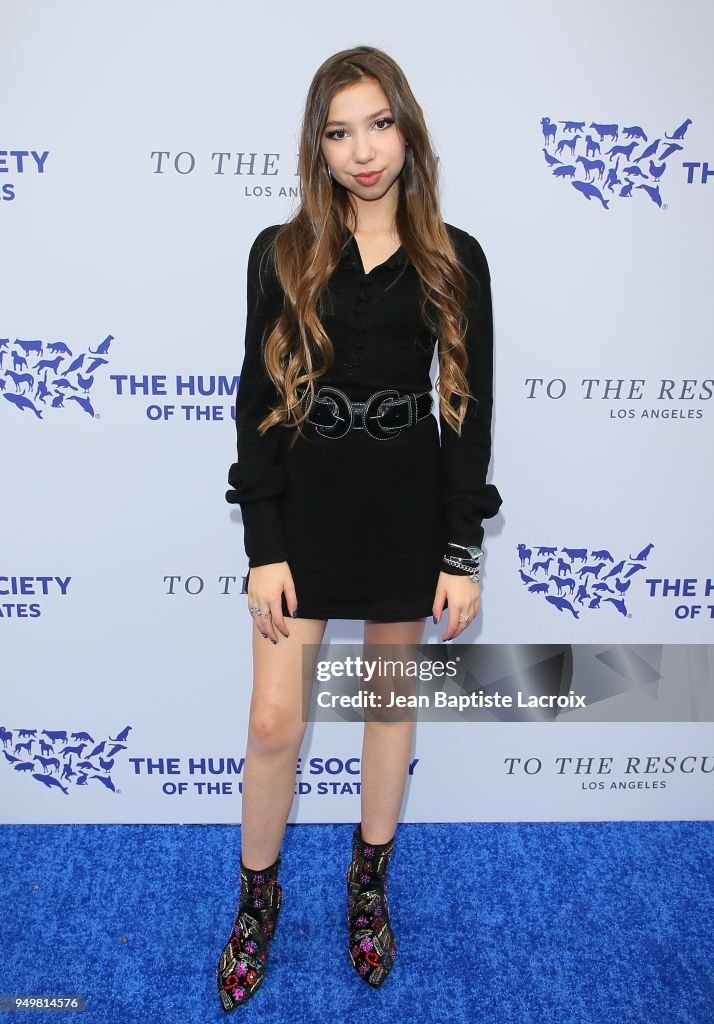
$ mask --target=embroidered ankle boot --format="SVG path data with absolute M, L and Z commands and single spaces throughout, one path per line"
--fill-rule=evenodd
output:
M 274 935 L 284 893 L 277 877 L 281 858 L 279 854 L 274 864 L 261 871 L 248 869 L 240 859 L 240 895 L 239 906 L 230 937 L 220 956 L 216 972 L 219 997 L 224 1011 L 230 1011 L 248 1001 L 260 986 L 264 979 L 270 943 Z
M 379 987 L 387 977 L 396 956 L 397 946 L 391 926 L 387 893 L 387 872 L 394 844 L 395 838 L 381 845 L 363 843 L 360 823 L 353 832 L 352 861 L 347 871 L 349 952 L 353 965 L 360 976 L 373 987 Z

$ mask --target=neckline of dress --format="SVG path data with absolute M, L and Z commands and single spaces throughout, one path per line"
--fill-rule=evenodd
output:
M 385 260 L 371 268 L 369 272 L 365 271 L 364 264 L 358 242 L 354 233 L 345 228 L 342 235 L 347 239 L 348 245 L 352 247 L 353 253 L 356 257 L 360 269 L 363 276 L 368 277 L 376 270 L 382 267 L 393 265 L 393 261 L 402 262 L 404 256 L 405 256 L 403 243 L 400 244 Z

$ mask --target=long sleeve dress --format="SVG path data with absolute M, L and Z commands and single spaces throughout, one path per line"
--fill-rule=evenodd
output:
M 494 485 L 485 482 L 490 459 L 493 392 L 493 328 L 489 266 L 479 242 L 467 232 L 446 223 L 468 281 L 467 376 L 472 395 L 460 437 L 444 419 L 435 401 L 432 413 L 386 440 L 373 438 L 367 431 L 354 429 L 341 438 L 322 436 L 312 424 L 302 426 L 306 435 L 289 448 L 293 430 L 277 424 L 260 437 L 256 426 L 279 399 L 261 361 L 263 344 L 282 309 L 283 293 L 270 258 L 263 258 L 280 225 L 264 228 L 253 242 L 248 259 L 245 348 L 236 401 L 237 459 L 229 468 L 227 501 L 240 504 L 249 569 L 287 560 L 296 587 L 297 617 L 404 621 L 431 616 L 439 572 L 460 572 L 441 562 L 450 541 L 466 546 L 482 544 L 484 519 L 496 515 L 503 499 Z M 336 352 L 333 368 L 315 384 L 339 386 L 353 401 L 362 401 L 385 387 L 418 393 L 432 390 L 430 371 L 437 338 L 421 320 L 419 277 L 402 247 L 366 275 L 355 236 L 345 230 L 342 256 L 325 290 L 321 319 Z M 283 594 L 283 615 L 289 614 Z

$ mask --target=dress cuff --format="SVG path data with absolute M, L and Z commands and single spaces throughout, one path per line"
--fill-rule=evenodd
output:
M 287 561 L 287 557 L 282 530 L 279 502 L 274 499 L 262 499 L 241 504 L 244 534 L 244 545 L 248 561 L 249 568 L 256 568 L 261 565 Z

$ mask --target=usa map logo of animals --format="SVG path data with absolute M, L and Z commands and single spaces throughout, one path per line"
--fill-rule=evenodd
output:
M 127 726 L 114 737 L 96 740 L 86 731 L 69 732 L 63 729 L 54 730 L 31 728 L 8 729 L 4 724 L 0 729 L 0 746 L 4 760 L 9 769 L 52 791 L 69 795 L 72 788 L 99 785 L 112 792 L 117 792 L 111 773 L 118 755 L 127 749 L 127 740 L 132 726 Z
M 528 593 L 547 602 L 560 613 L 579 619 L 584 610 L 595 613 L 607 609 L 627 618 L 631 617 L 628 603 L 632 582 L 646 567 L 646 562 L 654 546 L 651 542 L 636 554 L 615 560 L 607 549 L 591 550 L 581 548 L 546 546 L 529 547 L 521 542 L 517 547 L 520 562 L 519 575 Z
M 33 414 L 39 419 L 43 419 L 46 412 L 72 407 L 93 417 L 97 415 L 93 406 L 91 392 L 98 372 L 103 372 L 109 361 L 109 351 L 113 336 L 109 334 L 96 348 L 75 354 L 64 341 L 44 342 L 40 339 L 18 339 L 0 338 L 0 395 L 19 412 Z
M 542 150 L 545 163 L 555 178 L 568 182 L 584 199 L 601 204 L 604 209 L 609 209 L 612 199 L 624 200 L 642 197 L 660 208 L 666 208 L 660 190 L 668 168 L 667 161 L 684 149 L 682 143 L 692 120 L 686 119 L 670 133 L 665 132 L 660 136 L 651 137 L 638 125 L 621 126 L 616 123 L 602 123 L 568 120 L 554 122 L 547 116 L 540 121 L 544 144 Z

